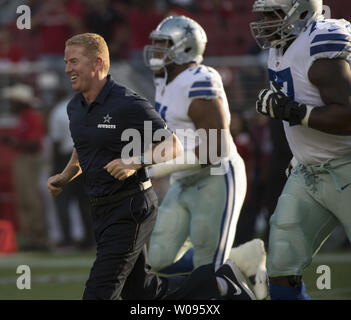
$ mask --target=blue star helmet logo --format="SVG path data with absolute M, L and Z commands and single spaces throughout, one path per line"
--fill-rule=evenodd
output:
M 194 28 L 192 28 L 189 24 L 185 27 L 182 28 L 185 30 L 185 35 L 189 34 L 192 35 L 193 35 Z

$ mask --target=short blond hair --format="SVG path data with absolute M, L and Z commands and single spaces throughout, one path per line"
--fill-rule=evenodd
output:
M 106 42 L 103 37 L 95 33 L 84 33 L 82 34 L 78 34 L 72 37 L 66 41 L 65 46 L 70 46 L 75 45 L 84 47 L 86 54 L 87 55 L 94 58 L 101 57 L 104 63 L 103 71 L 107 74 L 109 70 L 110 66 L 109 50 Z

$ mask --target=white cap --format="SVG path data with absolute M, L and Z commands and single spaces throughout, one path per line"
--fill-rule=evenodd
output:
M 17 84 L 11 87 L 7 87 L 2 89 L 2 94 L 5 99 L 9 99 L 15 101 L 21 102 L 32 106 L 36 106 L 38 102 L 38 100 L 35 96 L 32 87 L 29 86 L 24 84 Z

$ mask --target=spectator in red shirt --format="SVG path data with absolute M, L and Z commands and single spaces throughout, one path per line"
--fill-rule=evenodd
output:
M 143 95 L 146 92 L 154 92 L 153 79 L 153 75 L 149 68 L 146 67 L 144 63 L 143 52 L 144 45 L 150 44 L 149 34 L 156 29 L 157 25 L 163 20 L 163 13 L 157 8 L 155 0 L 133 0 L 133 6 L 128 13 L 127 18 L 130 31 L 129 56 L 129 62 L 134 69 L 144 80 L 141 84 L 143 87 Z
M 45 69 L 57 73 L 63 86 L 69 90 L 70 84 L 64 72 L 65 67 L 63 57 L 65 45 L 65 41 L 74 34 L 79 33 L 83 30 L 84 12 L 82 4 L 77 0 L 47 0 L 39 2 L 32 19 L 32 30 L 38 33 L 39 41 L 39 60 Z M 42 94 L 45 106 L 49 107 L 54 105 L 55 101 L 55 96 L 50 92 L 46 92 Z
M 197 9 L 196 5 L 193 0 L 168 0 L 167 3 L 168 3 L 168 7 L 166 15 L 169 16 L 179 15 L 183 15 L 189 17 L 193 19 L 195 18 L 193 14 Z
M 83 23 L 83 8 L 80 2 L 76 0 L 66 1 L 68 0 L 47 0 L 42 2 L 36 13 L 32 19 L 32 28 L 38 28 L 40 41 L 40 55 L 59 55 L 63 60 L 64 45 L 65 41 L 74 33 L 78 33 L 82 31 Z
M 40 159 L 41 145 L 44 134 L 44 128 L 43 119 L 40 113 L 33 109 L 36 100 L 32 88 L 26 85 L 19 84 L 12 87 L 3 89 L 3 96 L 10 100 L 13 112 L 18 116 L 18 121 L 13 136 L 3 137 L 0 142 L 16 150 L 17 154 L 15 159 L 13 176 L 16 195 L 16 205 L 20 223 L 20 230 L 19 245 L 21 250 L 41 250 L 48 249 L 46 229 L 46 223 L 38 185 L 40 170 Z
M 16 44 L 13 40 L 14 38 L 11 33 L 11 31 L 5 28 L 1 30 L 0 31 L 0 62 L 12 62 L 14 63 L 18 62 L 24 58 L 24 55 L 22 49 L 18 46 Z
M 215 30 L 212 30 L 209 36 L 209 41 L 211 44 L 211 33 L 216 32 L 214 37 L 224 37 L 224 39 L 227 39 L 227 32 L 233 33 L 233 30 L 230 30 L 229 23 L 230 20 L 233 19 L 234 6 L 234 0 L 202 0 L 198 1 L 199 9 L 201 16 L 205 16 L 212 21 L 207 27 Z
M 85 24 L 89 32 L 96 33 L 102 36 L 108 44 L 111 60 L 115 60 L 128 57 L 128 50 L 129 30 L 127 20 L 125 14 L 114 6 L 110 0 L 101 0 L 97 1 L 92 1 L 86 11 L 85 18 Z
M 163 15 L 157 8 L 156 4 L 154 0 L 134 0 L 135 6 L 130 9 L 128 16 L 128 20 L 129 26 L 131 30 L 131 34 L 130 41 L 131 39 L 130 48 L 133 51 L 143 51 L 144 46 L 150 43 L 149 36 L 150 34 L 157 26 L 163 19 Z
M 203 1 L 199 2 L 200 5 L 200 9 L 202 13 L 213 14 L 219 15 L 222 19 L 226 19 L 230 18 L 231 15 L 233 10 L 233 1 L 231 0 L 202 0 Z

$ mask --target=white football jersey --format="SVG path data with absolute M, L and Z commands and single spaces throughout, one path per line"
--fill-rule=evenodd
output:
M 295 101 L 317 107 L 325 105 L 317 88 L 309 81 L 308 72 L 313 62 L 318 59 L 324 58 L 331 59 L 340 58 L 345 59 L 351 64 L 351 26 L 349 22 L 343 19 L 321 19 L 310 24 L 292 43 L 283 55 L 282 49 L 270 49 L 268 61 L 269 74 L 270 82 L 275 81 L 280 85 L 285 93 Z M 294 157 L 302 164 L 316 164 L 325 162 L 331 159 L 339 158 L 351 152 L 351 136 L 342 136 L 329 134 L 310 128 L 299 125 L 290 127 L 289 123 L 284 121 L 284 125 L 286 136 Z
M 204 65 L 198 65 L 195 67 L 189 68 L 180 73 L 176 78 L 166 85 L 163 78 L 155 78 L 155 85 L 156 89 L 155 98 L 155 109 L 166 122 L 168 126 L 177 136 L 181 142 L 185 150 L 194 150 L 199 143 L 198 135 L 196 133 L 196 128 L 188 114 L 189 107 L 194 99 L 211 99 L 219 97 L 222 101 L 228 125 L 230 124 L 230 112 L 228 103 L 221 77 L 215 69 Z M 193 171 L 185 171 L 183 172 L 177 172 L 172 175 L 173 178 L 179 178 L 194 173 Z M 237 151 L 235 145 L 230 135 L 230 157 L 234 156 Z

